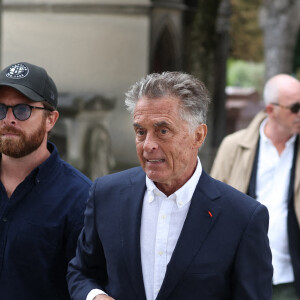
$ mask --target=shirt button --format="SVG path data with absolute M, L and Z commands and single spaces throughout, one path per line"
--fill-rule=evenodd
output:
M 158 253 L 161 257 L 163 255 L 163 251 L 159 251 Z

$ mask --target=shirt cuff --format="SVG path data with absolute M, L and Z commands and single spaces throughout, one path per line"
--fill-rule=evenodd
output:
M 95 289 L 91 290 L 88 294 L 86 298 L 86 300 L 92 300 L 98 295 L 107 295 L 106 293 L 99 289 Z

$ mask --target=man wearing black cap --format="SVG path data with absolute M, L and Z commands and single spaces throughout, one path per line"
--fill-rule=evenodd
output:
M 54 144 L 48 142 L 48 135 L 58 119 L 59 114 L 57 110 L 57 90 L 53 81 L 43 68 L 24 62 L 7 66 L 0 74 L 0 235 L 0 300 L 22 299 L 27 300 L 64 300 L 69 299 L 65 277 L 68 262 L 75 254 L 76 243 L 78 235 L 83 225 L 83 215 L 91 181 L 84 175 L 61 159 Z

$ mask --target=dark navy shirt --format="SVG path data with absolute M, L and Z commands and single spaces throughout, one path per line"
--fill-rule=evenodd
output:
M 83 225 L 83 216 L 91 182 L 89 179 L 69 164 L 60 159 L 56 148 L 52 143 L 48 143 L 48 148 L 51 153 L 50 157 L 32 172 L 16 189 L 9 199 L 3 185 L 0 181 L 0 300 L 11 300 L 15 299 L 22 300 L 63 300 L 70 299 L 67 289 L 66 277 L 67 263 L 75 254 L 77 239 Z

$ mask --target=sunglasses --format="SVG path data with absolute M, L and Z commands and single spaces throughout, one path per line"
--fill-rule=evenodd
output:
M 270 104 L 278 106 L 282 108 L 288 109 L 292 112 L 290 113 L 294 113 L 295 114 L 299 112 L 300 108 L 300 103 L 298 102 L 295 103 L 289 106 L 285 106 L 278 103 L 272 103 Z
M 32 110 L 33 109 L 38 109 L 52 111 L 52 109 L 41 107 L 32 106 L 27 104 L 19 104 L 12 106 L 8 106 L 4 104 L 0 103 L 0 120 L 2 120 L 6 117 L 8 109 L 11 108 L 14 116 L 15 116 L 15 118 L 21 121 L 24 121 L 30 118 Z

